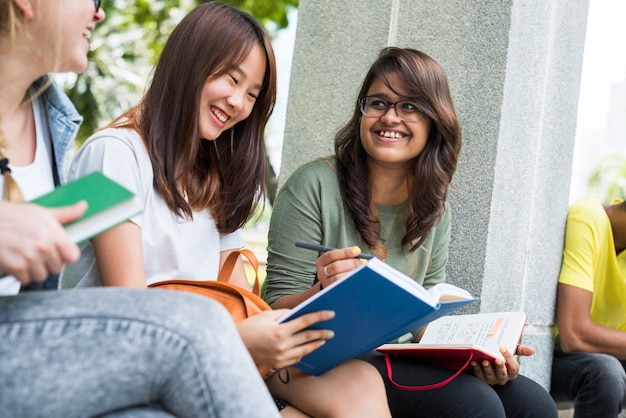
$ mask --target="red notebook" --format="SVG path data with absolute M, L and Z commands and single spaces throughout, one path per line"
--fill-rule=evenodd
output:
M 456 370 L 469 368 L 469 361 L 474 360 L 478 361 L 485 360 L 493 362 L 497 359 L 505 360 L 500 350 L 501 345 L 511 353 L 515 353 L 527 321 L 527 315 L 523 312 L 498 312 L 463 315 L 449 315 L 432 321 L 427 327 L 419 343 L 393 344 L 385 344 L 376 349 L 383 353 L 387 353 L 391 359 L 395 356 L 414 357 L 444 367 Z

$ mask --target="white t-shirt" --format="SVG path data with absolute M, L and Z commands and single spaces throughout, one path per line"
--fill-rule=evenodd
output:
M 221 251 L 243 248 L 244 244 L 240 231 L 221 236 L 208 210 L 193 213 L 193 219 L 184 219 L 172 213 L 164 201 L 153 188 L 153 175 L 152 166 L 142 140 L 135 131 L 126 129 L 107 129 L 93 135 L 81 148 L 74 157 L 69 174 L 69 180 L 74 179 L 98 170 L 123 185 L 134 193 L 143 211 L 130 220 L 141 228 L 145 275 L 148 284 L 154 282 L 176 278 L 192 280 L 217 280 Z M 65 288 L 101 285 L 92 244 L 88 242 L 81 245 L 82 256 L 79 262 L 66 266 L 61 279 L 61 287 Z
M 53 177 L 52 168 L 51 138 L 49 128 L 46 119 L 42 117 L 42 112 L 41 108 L 42 104 L 40 97 L 34 99 L 32 103 L 34 115 L 36 135 L 36 143 L 35 156 L 32 163 L 24 166 L 17 166 L 9 164 L 11 171 L 11 175 L 19 186 L 25 201 L 29 201 L 53 190 L 55 186 Z M 0 295 L 14 295 L 20 292 L 21 284 L 12 276 L 8 276 L 0 279 Z M 0 176 L 0 191 L 4 186 L 4 176 Z

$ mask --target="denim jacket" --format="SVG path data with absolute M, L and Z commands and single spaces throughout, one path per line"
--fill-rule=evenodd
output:
M 65 93 L 57 85 L 50 81 L 49 76 L 43 76 L 34 82 L 30 91 L 34 94 L 41 93 L 42 113 L 43 117 L 47 119 L 48 123 L 54 156 L 53 171 L 55 186 L 65 183 L 66 179 L 65 161 L 68 151 L 74 147 L 76 135 L 83 120 Z M 47 289 L 57 289 L 59 275 L 51 274 L 44 283 L 31 283 L 20 291 L 27 291 Z M 42 92 L 41 87 L 48 85 Z
M 31 87 L 31 92 L 37 93 L 44 85 L 49 84 L 41 93 L 41 97 L 43 106 L 42 113 L 48 122 L 53 147 L 56 172 L 55 174 L 55 183 L 64 184 L 66 179 L 65 160 L 68 151 L 74 147 L 76 135 L 83 120 L 72 103 L 63 91 L 57 85 L 50 81 L 49 76 L 44 76 L 37 80 Z

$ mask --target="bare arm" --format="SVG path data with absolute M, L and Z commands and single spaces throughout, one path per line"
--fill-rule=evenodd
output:
M 588 291 L 574 286 L 559 284 L 558 288 L 557 319 L 562 350 L 568 352 L 589 352 L 610 354 L 619 359 L 626 359 L 626 332 L 606 327 L 598 324 L 593 321 L 590 313 L 592 301 L 592 293 Z
M 286 295 L 279 298 L 272 304 L 273 309 L 282 308 L 292 308 L 321 290 L 322 287 L 326 287 L 338 280 L 349 272 L 363 264 L 366 260 L 356 258 L 361 252 L 358 246 L 345 248 L 334 250 L 323 253 L 316 261 L 316 274 L 319 281 L 310 288 L 300 294 Z
M 245 268 L 242 260 L 240 256 L 233 270 L 229 282 L 247 290 L 252 289 L 246 277 Z M 223 265 L 228 256 L 233 250 L 228 250 L 226 251 L 220 251 L 220 272 Z
M 127 221 L 101 234 L 93 239 L 94 251 L 103 286 L 117 286 L 146 288 L 146 281 L 143 263 L 143 256 L 141 236 L 141 229 L 134 223 Z
M 286 295 L 279 298 L 271 305 L 273 309 L 293 308 L 313 295 L 321 290 L 321 284 L 322 283 L 318 282 L 304 292 L 298 294 Z

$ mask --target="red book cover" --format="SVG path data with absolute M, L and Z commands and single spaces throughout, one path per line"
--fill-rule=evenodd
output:
M 501 345 L 509 351 L 514 354 L 520 341 L 528 316 L 523 312 L 499 312 L 464 315 L 451 315 L 439 318 L 429 324 L 419 343 L 387 344 L 381 346 L 376 349 L 383 353 L 388 353 L 391 360 L 395 356 L 414 357 L 427 362 L 451 369 L 458 370 L 462 368 L 468 368 L 470 360 L 480 361 L 485 360 L 493 362 L 497 359 L 504 359 L 500 350 Z

